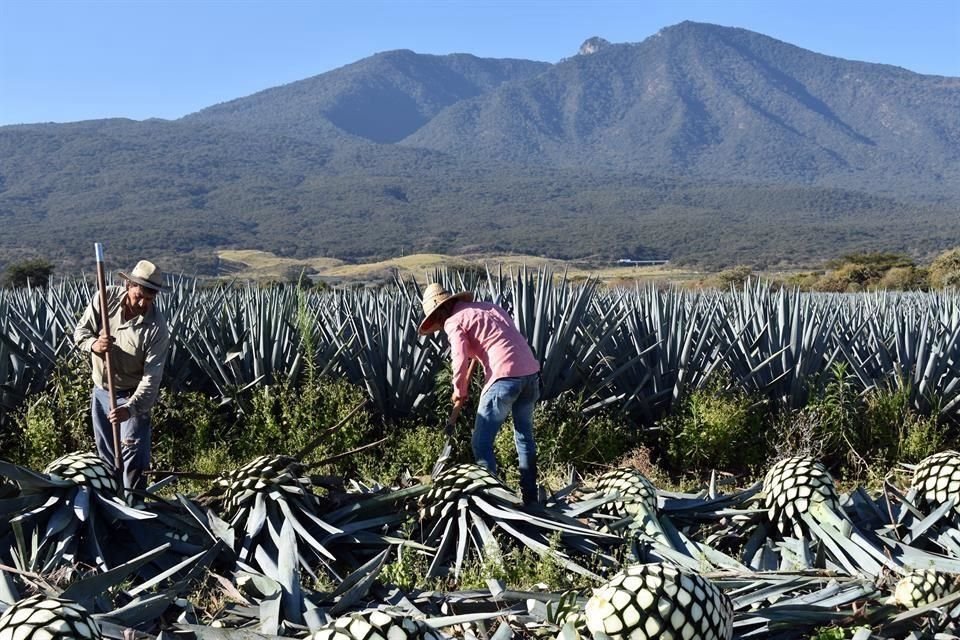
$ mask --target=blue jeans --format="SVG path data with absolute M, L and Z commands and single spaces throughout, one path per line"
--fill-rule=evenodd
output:
M 536 447 L 533 431 L 533 416 L 535 404 L 539 398 L 539 373 L 526 376 L 503 378 L 493 382 L 480 398 L 472 441 L 473 452 L 477 463 L 496 475 L 497 467 L 494 449 L 494 441 L 508 414 L 512 412 L 514 427 L 514 439 L 519 461 L 521 495 L 525 503 L 536 502 L 538 496 Z
M 123 486 L 128 489 L 142 490 L 146 488 L 146 479 L 144 472 L 149 468 L 151 451 L 151 429 L 150 418 L 148 414 L 134 415 L 120 425 L 121 462 L 123 466 L 122 474 Z M 114 451 L 113 426 L 107 416 L 109 411 L 109 392 L 95 385 L 91 398 L 91 411 L 96 447 L 100 458 L 112 472 L 116 473 Z M 116 393 L 116 406 L 123 406 L 133 391 Z

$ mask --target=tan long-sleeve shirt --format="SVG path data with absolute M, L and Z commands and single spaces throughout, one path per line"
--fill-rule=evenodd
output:
M 122 315 L 122 302 L 126 292 L 123 287 L 111 286 L 107 288 L 107 308 L 109 317 L 110 335 L 116 340 L 110 352 L 114 386 L 115 390 L 134 390 L 127 403 L 132 416 L 149 412 L 156 400 L 163 373 L 170 337 L 166 321 L 154 305 L 146 314 L 124 321 Z M 103 388 L 108 388 L 104 357 L 92 352 L 92 346 L 101 333 L 99 292 L 85 310 L 74 332 L 74 342 L 81 349 L 91 354 L 93 383 Z

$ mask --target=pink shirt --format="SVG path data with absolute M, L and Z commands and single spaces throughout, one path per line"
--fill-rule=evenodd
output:
M 467 377 L 469 360 L 477 358 L 483 366 L 485 374 L 484 392 L 495 381 L 502 378 L 532 375 L 540 370 L 539 364 L 525 339 L 516 327 L 509 315 L 499 306 L 486 302 L 458 302 L 454 304 L 453 312 L 445 321 L 443 327 L 450 343 L 454 388 L 458 398 L 467 398 L 469 381 Z

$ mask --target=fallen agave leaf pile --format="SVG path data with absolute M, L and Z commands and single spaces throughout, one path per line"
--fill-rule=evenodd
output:
M 825 627 L 843 628 L 856 639 L 946 637 L 960 630 L 960 454 L 949 450 L 928 458 L 915 467 L 912 485 L 871 494 L 861 488 L 840 495 L 824 465 L 808 457 L 778 460 L 756 486 L 724 493 L 713 483 L 698 494 L 662 491 L 635 469 L 613 469 L 590 481 L 573 480 L 542 504 L 527 508 L 500 480 L 474 464 L 443 468 L 430 483 L 388 488 L 310 477 L 310 468 L 291 456 L 262 456 L 214 481 L 206 493 L 194 497 L 175 493 L 168 478 L 142 493 L 121 495 L 107 468 L 93 454 L 69 454 L 37 472 L 0 460 L 0 640 L 108 638 L 249 640 L 267 638 L 330 640 L 439 640 L 446 637 L 507 639 L 512 637 L 722 640 L 733 638 L 809 638 Z M 491 578 L 484 590 L 428 591 L 394 585 L 383 567 L 413 553 L 424 557 L 425 575 L 456 585 L 468 567 L 494 567 L 525 546 L 591 587 L 555 593 L 532 585 L 525 591 Z

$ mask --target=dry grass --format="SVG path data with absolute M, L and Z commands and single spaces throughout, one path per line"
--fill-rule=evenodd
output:
M 438 268 L 489 267 L 492 271 L 500 267 L 505 275 L 524 267 L 531 269 L 548 268 L 558 275 L 565 273 L 573 281 L 596 278 L 608 286 L 628 286 L 638 282 L 651 282 L 687 284 L 699 281 L 703 274 L 660 266 L 635 266 L 589 265 L 527 255 L 488 255 L 482 254 L 455 256 L 436 254 L 415 254 L 372 263 L 350 264 L 333 258 L 315 258 L 300 260 L 279 257 L 267 252 L 250 250 L 226 250 L 218 253 L 220 258 L 232 266 L 230 278 L 264 281 L 269 280 L 288 280 L 303 270 L 325 280 L 336 282 L 388 282 L 396 275 L 407 279 L 414 278 L 423 282 Z

